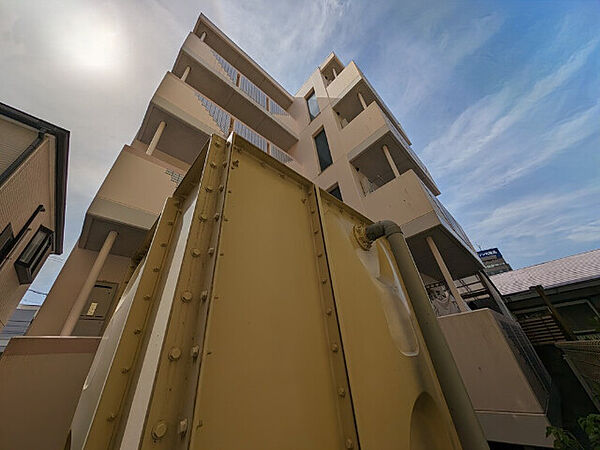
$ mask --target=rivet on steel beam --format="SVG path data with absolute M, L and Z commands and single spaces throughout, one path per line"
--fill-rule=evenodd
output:
M 209 247 L 208 253 L 210 256 L 214 255 L 215 250 L 212 246 L 210 249 Z
M 123 373 L 124 374 L 129 372 L 130 370 L 130 368 L 128 367 L 124 367 L 122 368 L 121 369 L 121 373 Z
M 143 296 L 143 298 L 145 301 L 149 301 L 151 299 L 151 295 L 150 295 L 147 294 Z
M 224 167 L 224 169 L 227 165 L 227 161 L 225 161 L 222 163 L 222 167 Z
M 194 257 L 198 257 L 202 254 L 201 253 L 200 249 L 196 248 L 193 248 L 191 251 L 191 255 Z
M 347 449 L 352 449 L 354 448 L 354 444 L 352 440 L 353 439 L 348 438 L 345 444 Z
M 179 423 L 178 429 L 178 433 L 181 435 L 185 435 L 185 434 L 187 431 L 188 426 L 188 422 L 187 418 L 182 420 Z
M 317 229 L 313 231 L 313 234 L 317 235 L 319 232 L 319 230 Z
M 328 308 L 326 311 L 327 316 L 328 315 L 331 315 L 333 311 L 332 308 Z
M 319 258 L 323 256 L 323 253 L 321 252 L 320 251 L 317 255 Z
M 116 419 L 117 416 L 116 413 L 110 413 L 107 418 L 107 421 L 112 422 Z
M 181 300 L 184 302 L 188 302 L 192 300 L 193 296 L 192 292 L 188 291 L 184 291 L 181 296 Z
M 212 161 L 210 163 L 210 167 L 215 168 L 216 168 L 216 164 Z
M 201 420 L 199 420 L 197 424 L 197 428 L 199 428 L 203 426 L 203 421 Z
M 202 214 L 198 216 L 199 220 L 203 222 L 207 220 L 207 219 L 206 215 Z
M 327 283 L 327 279 L 323 279 L 321 280 L 322 284 L 326 284 Z
M 212 192 L 213 190 L 214 189 L 210 186 L 206 186 L 208 187 L 205 187 L 205 190 L 208 192 Z
M 193 359 L 196 359 L 198 357 L 200 348 L 198 347 L 200 346 L 196 345 L 191 348 L 191 355 Z
M 163 248 L 167 246 L 167 243 L 162 243 L 161 242 L 160 247 L 164 247 Z
M 200 296 L 202 302 L 206 301 L 208 297 L 208 291 L 204 290 L 206 291 L 202 291 L 201 296 L 201 298 Z
M 343 387 L 339 387 L 337 391 L 338 395 L 341 397 L 345 397 L 346 393 L 345 389 Z
M 133 332 L 135 335 L 139 335 L 141 332 L 142 331 L 141 328 L 135 328 Z
M 214 216 L 214 220 L 217 221 L 218 221 L 220 217 L 220 213 L 216 213 Z
M 314 208 L 311 208 L 310 212 L 312 213 L 310 214 L 315 214 L 315 212 L 316 212 Z
M 331 345 L 331 348 L 332 352 L 337 353 L 339 350 L 339 345 L 335 343 Z
M 239 165 L 239 160 L 235 159 L 237 160 L 234 160 L 232 164 L 234 167 L 238 167 Z
M 159 439 L 163 438 L 166 434 L 167 430 L 167 424 L 163 421 L 158 421 L 160 422 L 156 423 L 152 429 L 152 437 L 155 439 Z
M 170 349 L 168 356 L 169 360 L 174 361 L 178 360 L 181 356 L 181 351 L 178 347 L 174 347 Z
M 224 189 L 224 185 L 221 184 L 218 189 L 219 189 L 219 190 L 221 193 Z
M 159 272 L 160 268 L 160 267 L 157 266 L 152 269 L 154 273 L 155 272 Z
M 305 202 L 306 204 L 307 198 L 302 198 L 301 201 L 304 205 Z

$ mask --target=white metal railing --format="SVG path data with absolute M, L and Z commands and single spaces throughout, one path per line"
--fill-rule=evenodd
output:
M 237 69 L 213 49 L 210 50 L 219 64 L 227 74 L 231 81 L 243 91 L 250 96 L 253 100 L 264 108 L 268 109 L 272 114 L 288 116 L 289 115 L 286 110 L 273 100 L 244 75 L 240 73 Z
M 223 132 L 224 135 L 227 135 L 229 130 L 230 124 L 231 115 L 226 111 L 220 107 L 210 100 L 198 93 L 196 93 L 196 96 Z
M 195 95 L 219 127 L 225 137 L 229 134 L 232 121 L 233 123 L 233 131 L 247 140 L 282 163 L 286 164 L 296 160 L 287 153 L 249 127 L 212 101 L 197 92 Z

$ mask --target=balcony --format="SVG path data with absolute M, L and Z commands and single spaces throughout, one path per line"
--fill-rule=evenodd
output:
M 341 129 L 341 137 L 344 148 L 351 148 L 348 157 L 356 167 L 360 166 L 360 170 L 369 178 L 375 179 L 379 176 L 383 176 L 378 185 L 384 184 L 385 174 L 378 173 L 382 166 L 383 156 L 381 149 L 385 145 L 388 149 L 395 166 L 400 174 L 412 169 L 434 194 L 439 195 L 439 191 L 427 169 L 410 147 L 397 128 L 385 114 L 377 102 L 373 101 Z M 390 168 L 387 181 L 392 178 Z M 378 154 L 382 157 L 374 156 Z
M 392 177 L 381 186 L 377 186 L 378 179 L 372 181 L 373 191 L 367 193 L 364 199 L 366 215 L 374 220 L 391 219 L 400 225 L 405 236 L 420 272 L 436 280 L 442 280 L 443 276 L 426 241 L 427 235 L 432 237 L 454 280 L 471 275 L 482 269 L 481 263 L 467 236 L 458 223 L 433 194 L 413 170 L 408 170 L 396 178 Z
M 171 165 L 154 156 L 145 155 L 145 147 L 139 148 L 126 146 L 119 155 L 87 211 L 79 243 L 79 247 L 98 252 L 109 232 L 113 230 L 118 231 L 118 236 L 111 250 L 111 254 L 130 257 L 136 252 L 162 210 L 166 198 L 172 194 L 185 173 L 182 169 Z
M 247 125 L 282 149 L 287 150 L 298 141 L 295 121 L 282 106 L 266 94 L 261 88 L 262 83 L 254 78 L 255 82 L 240 72 L 233 64 L 210 47 L 195 34 L 190 34 L 184 43 L 172 71 L 181 78 L 187 70 L 185 81 L 195 89 L 238 118 Z

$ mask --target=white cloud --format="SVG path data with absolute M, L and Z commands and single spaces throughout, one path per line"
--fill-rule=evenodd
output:
M 595 242 L 600 241 L 600 219 L 585 224 L 576 226 L 572 228 L 570 233 L 567 236 L 567 238 L 576 242 Z

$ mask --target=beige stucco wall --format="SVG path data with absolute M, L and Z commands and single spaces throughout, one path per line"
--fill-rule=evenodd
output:
M 0 232 L 10 222 L 15 237 L 40 204 L 44 206 L 45 211 L 38 214 L 30 226 L 28 231 L 0 267 L 0 327 L 6 322 L 18 304 L 29 285 L 19 285 L 14 263 L 39 227 L 43 225 L 51 230 L 55 229 L 54 214 L 54 177 L 55 155 L 54 138 L 45 138 L 37 149 L 32 153 L 0 188 Z
M 0 449 L 63 450 L 75 409 L 100 338 L 47 337 L 43 338 L 16 337 L 10 341 L 0 361 Z
M 97 255 L 97 252 L 75 247 L 71 252 L 67 260 L 38 313 L 32 323 L 27 333 L 28 336 L 52 336 L 59 335 L 65 320 L 90 270 Z M 130 259 L 125 257 L 110 255 L 100 273 L 98 280 L 121 284 L 128 270 Z

